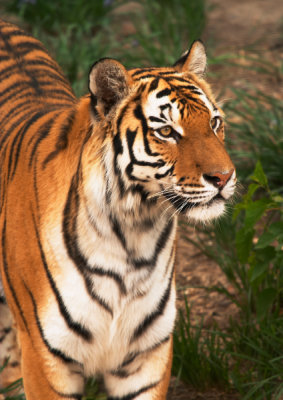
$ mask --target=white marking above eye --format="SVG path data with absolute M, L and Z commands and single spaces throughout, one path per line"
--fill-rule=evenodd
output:
M 184 134 L 183 128 L 180 126 L 181 116 L 176 103 L 172 103 L 169 96 L 164 97 L 160 98 L 160 99 L 156 97 L 156 93 L 152 92 L 148 97 L 147 101 L 144 107 L 144 113 L 148 122 L 149 127 L 155 130 L 159 129 L 167 125 L 171 126 L 175 131 L 182 135 Z M 150 116 L 158 118 L 162 120 L 162 122 L 154 121 L 150 121 Z M 168 107 L 162 111 L 161 106 L 166 104 L 170 104 L 170 112 Z M 161 112 L 162 112 L 162 116 L 160 116 Z

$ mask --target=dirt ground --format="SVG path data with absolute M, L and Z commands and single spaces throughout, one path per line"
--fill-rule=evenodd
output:
M 224 62 L 223 65 L 212 65 L 208 70 L 213 73 L 210 81 L 216 95 L 220 93 L 226 102 L 233 97 L 231 88 L 251 89 L 255 87 L 282 99 L 283 91 L 283 83 L 276 74 L 262 74 L 245 68 L 247 61 L 243 58 L 247 56 L 257 57 L 269 61 L 275 67 L 283 63 L 283 4 L 282 0 L 207 0 L 208 8 L 208 19 L 204 39 L 213 57 L 225 54 L 235 54 L 238 66 L 232 67 Z M 180 227 L 177 254 L 177 285 L 186 289 L 179 294 L 179 303 L 184 292 L 191 307 L 191 315 L 193 319 L 199 320 L 203 317 L 204 327 L 210 327 L 216 322 L 221 329 L 225 329 L 230 316 L 236 316 L 237 310 L 228 298 L 218 293 L 209 293 L 198 286 L 209 287 L 222 283 L 228 289 L 232 290 L 220 268 L 213 262 L 205 257 L 184 238 L 187 234 L 194 238 L 194 229 Z M 199 393 L 193 389 L 184 385 L 176 386 L 176 381 L 172 378 L 167 400 L 235 400 L 240 398 L 237 394 L 223 392 L 215 390 Z

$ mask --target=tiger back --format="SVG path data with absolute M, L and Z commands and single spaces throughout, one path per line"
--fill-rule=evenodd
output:
M 12 25 L 1 21 L 0 68 L 0 264 L 6 299 L 16 323 L 21 352 L 21 372 L 27 399 L 82 399 L 85 377 L 102 375 L 109 400 L 161 400 L 166 398 L 172 360 L 172 335 L 175 317 L 175 277 L 174 264 L 177 215 L 181 213 L 193 221 L 208 221 L 223 214 L 226 201 L 233 195 L 236 182 L 235 169 L 224 147 L 224 129 L 223 114 L 216 104 L 208 84 L 203 80 L 206 58 L 203 44 L 198 41 L 172 67 L 127 69 L 114 59 L 101 59 L 92 66 L 89 76 L 89 94 L 77 100 L 59 68 L 39 42 Z

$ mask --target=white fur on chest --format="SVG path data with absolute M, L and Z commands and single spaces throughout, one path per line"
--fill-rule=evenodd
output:
M 96 294 L 108 304 L 112 311 L 112 315 L 106 311 L 87 294 L 84 278 L 68 255 L 64 243 L 61 224 L 49 224 L 44 234 L 45 238 L 44 245 L 46 253 L 50 255 L 49 263 L 56 265 L 55 282 L 73 320 L 78 322 L 90 331 L 93 337 L 92 341 L 88 342 L 74 332 L 70 330 L 60 312 L 58 305 L 54 296 L 50 296 L 48 303 L 40 313 L 45 338 L 52 347 L 58 349 L 84 365 L 86 375 L 92 375 L 115 369 L 122 363 L 127 355 L 133 352 L 146 350 L 167 336 L 172 332 L 175 316 L 175 293 L 173 289 L 164 311 L 147 331 L 136 340 L 131 343 L 131 338 L 139 324 L 145 319 L 149 312 L 157 307 L 170 282 L 173 265 L 172 249 L 175 236 L 175 223 L 163 249 L 159 252 L 155 265 L 136 268 L 130 263 L 131 258 L 138 260 L 142 258 L 151 258 L 154 254 L 158 240 L 167 223 L 165 219 L 151 229 L 140 231 L 129 228 L 123 230 L 127 245 L 127 252 L 117 236 L 102 216 L 96 220 L 98 231 L 91 225 L 90 220 L 86 218 L 86 209 L 82 208 L 79 213 L 78 224 L 80 233 L 78 242 L 82 253 L 86 259 L 89 266 L 113 271 L 120 276 L 125 285 L 126 292 L 122 293 L 114 279 L 96 274 L 90 274 L 93 288 Z

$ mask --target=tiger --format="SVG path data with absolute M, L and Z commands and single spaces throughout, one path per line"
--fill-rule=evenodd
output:
M 205 78 L 207 59 L 204 44 L 199 39 L 170 67 L 127 68 L 114 58 L 101 58 L 90 68 L 87 94 L 77 99 L 61 70 L 39 41 L 12 24 L 1 21 L 0 51 L 0 266 L 5 295 L 1 295 L 1 334 L 0 345 L 1 363 L 8 360 L 7 369 L 13 379 L 22 376 L 26 400 L 43 400 L 83 399 L 85 379 L 93 376 L 102 378 L 109 400 L 165 400 L 171 374 L 174 321 L 176 316 L 175 259 L 177 221 L 179 214 L 193 223 L 205 223 L 223 215 L 227 203 L 233 196 L 237 181 L 235 168 L 224 146 L 224 113 L 219 107 Z M 10 360 L 4 343 L 16 331 L 19 350 L 10 345 L 13 356 Z

